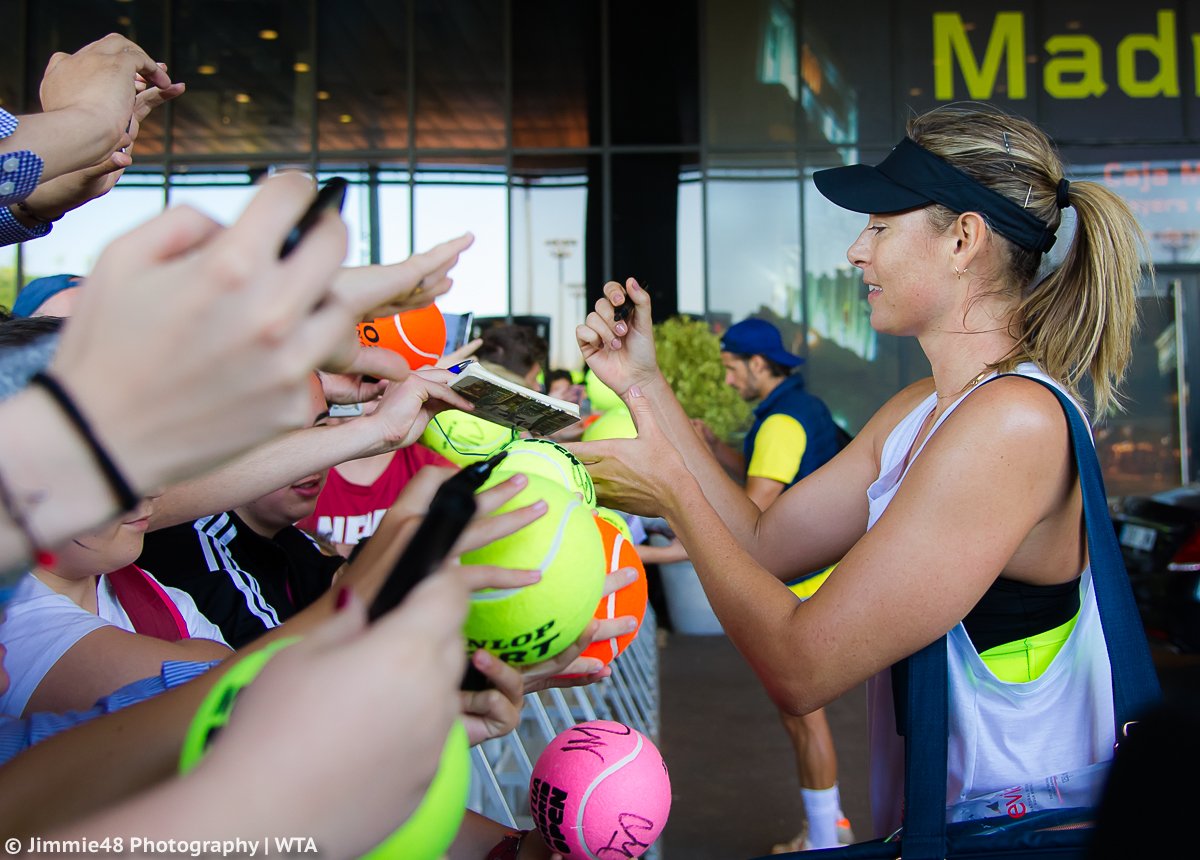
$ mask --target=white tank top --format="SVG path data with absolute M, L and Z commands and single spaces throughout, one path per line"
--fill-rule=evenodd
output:
M 1082 573 L 1080 586 L 1081 610 L 1075 627 L 1045 672 L 1029 683 L 1010 683 L 997 679 L 980 658 L 961 622 L 948 633 L 949 722 L 947 806 L 971 797 L 1112 759 L 1115 738 L 1111 672 L 1088 567 Z M 888 835 L 900 827 L 904 782 L 904 740 L 896 733 L 890 671 L 885 669 L 867 682 L 872 775 L 871 798 L 876 835 Z M 879 520 L 902 482 L 906 470 L 905 457 L 937 401 L 932 393 L 895 427 L 883 445 L 880 475 L 868 489 L 869 529 Z M 1022 363 L 1015 372 L 1059 386 L 1033 363 Z M 939 417 L 922 447 L 967 395 L 967 391 Z

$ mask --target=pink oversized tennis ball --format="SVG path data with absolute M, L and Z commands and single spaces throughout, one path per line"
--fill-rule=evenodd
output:
M 578 724 L 556 736 L 539 757 L 531 776 L 530 801 L 533 820 L 548 846 L 570 860 L 600 860 L 607 857 L 635 858 L 643 855 L 663 831 L 670 811 L 671 789 L 666 766 L 657 748 L 646 736 L 626 725 L 604 719 Z

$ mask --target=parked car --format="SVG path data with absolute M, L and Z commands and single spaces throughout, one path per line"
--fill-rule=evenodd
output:
M 1145 496 L 1128 496 L 1113 505 L 1112 518 L 1147 635 L 1183 653 L 1200 653 L 1200 486 L 1200 482 Z

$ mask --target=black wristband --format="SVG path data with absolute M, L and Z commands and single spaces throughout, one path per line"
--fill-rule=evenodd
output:
M 85 440 L 118 502 L 122 512 L 134 510 L 143 498 L 133 490 L 101 443 L 95 435 L 90 425 L 70 396 L 56 379 L 45 372 L 38 372 L 29 381 L 44 388 L 56 402 Z

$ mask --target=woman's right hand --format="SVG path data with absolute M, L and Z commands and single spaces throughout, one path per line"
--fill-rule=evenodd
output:
M 634 278 L 628 278 L 624 288 L 613 280 L 604 285 L 604 297 L 596 302 L 595 310 L 588 315 L 584 324 L 576 328 L 577 341 L 586 363 L 602 382 L 622 397 L 632 385 L 648 386 L 659 374 L 654 343 L 650 296 Z M 633 310 L 624 321 L 615 321 L 615 308 L 629 301 L 633 302 Z

